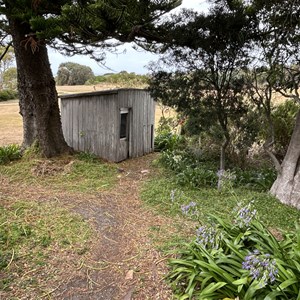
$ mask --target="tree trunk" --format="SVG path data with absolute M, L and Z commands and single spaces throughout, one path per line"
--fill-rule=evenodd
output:
M 296 122 L 289 146 L 287 152 L 283 161 L 281 165 L 281 170 L 277 177 L 276 181 L 274 182 L 270 192 L 275 196 L 283 203 L 296 207 L 300 210 L 300 110 L 297 115 Z
M 225 140 L 222 144 L 221 146 L 220 157 L 220 168 L 218 172 L 218 185 L 217 183 L 218 190 L 221 190 L 222 188 L 223 183 L 225 175 L 225 171 L 226 153 L 227 146 L 229 145 L 230 139 L 229 134 L 227 133 L 225 133 Z
M 23 127 L 24 131 L 23 138 L 23 148 L 28 148 L 36 141 L 42 154 L 47 157 L 55 156 L 64 153 L 70 153 L 71 149 L 66 143 L 63 136 L 58 102 L 58 98 L 55 86 L 55 83 L 50 66 L 46 45 L 43 41 L 37 40 L 34 34 L 31 33 L 29 25 L 11 19 L 9 23 L 12 36 L 16 59 L 18 74 L 18 86 L 20 109 L 20 113 L 23 118 Z

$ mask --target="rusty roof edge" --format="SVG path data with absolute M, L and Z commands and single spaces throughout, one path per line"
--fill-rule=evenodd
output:
M 79 93 L 73 94 L 59 95 L 57 96 L 61 99 L 68 99 L 82 97 L 91 96 L 104 95 L 117 94 L 122 91 L 147 91 L 147 89 L 129 88 L 121 88 L 119 89 L 115 89 L 98 91 Z

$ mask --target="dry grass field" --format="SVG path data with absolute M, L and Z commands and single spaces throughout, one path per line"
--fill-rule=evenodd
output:
M 11 144 L 21 144 L 22 140 L 23 131 L 22 126 L 22 119 L 19 113 L 19 108 L 17 99 L 12 101 L 0 102 L 0 146 L 3 146 Z M 112 85 L 104 84 L 106 85 L 85 86 L 87 85 L 77 86 L 58 86 L 57 89 L 59 95 L 88 92 L 104 90 L 112 89 L 117 87 Z M 170 110 L 157 106 L 156 113 L 156 126 L 163 112 L 166 118 L 175 114 Z
M 22 141 L 22 136 L 23 132 L 22 127 L 22 119 L 19 113 L 18 101 L 14 100 L 14 101 L 1 102 L 0 105 L 0 146 L 11 144 L 20 144 Z

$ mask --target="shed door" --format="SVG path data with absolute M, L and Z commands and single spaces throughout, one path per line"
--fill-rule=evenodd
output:
M 130 110 L 127 108 L 121 108 L 120 111 L 120 132 L 119 130 L 120 136 L 120 142 L 119 157 L 119 161 L 127 159 L 129 156 L 129 147 L 130 119 Z

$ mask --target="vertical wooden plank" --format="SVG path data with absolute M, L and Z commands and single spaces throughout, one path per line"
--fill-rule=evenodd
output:
M 83 151 L 84 151 L 83 134 L 84 136 L 83 119 L 82 120 L 83 112 L 83 104 L 82 106 L 83 99 L 82 97 L 78 98 L 76 102 L 78 111 L 77 120 L 77 129 L 78 141 L 77 146 L 78 150 Z
M 80 150 L 78 147 L 78 113 L 79 115 L 78 106 L 78 99 L 74 99 L 70 100 L 72 101 L 72 147 L 76 150 Z
M 143 93 L 142 97 L 144 105 L 144 113 L 143 111 L 144 119 L 144 134 L 143 138 L 144 140 L 144 144 L 143 155 L 148 153 L 149 143 L 148 126 L 148 116 L 149 112 L 148 109 L 148 101 L 147 101 L 145 93 Z
M 73 142 L 73 103 L 72 99 L 69 103 L 68 101 L 69 105 L 69 112 L 68 116 L 69 122 L 68 122 L 69 124 L 69 129 L 68 127 L 70 142 L 71 147 L 74 147 Z

